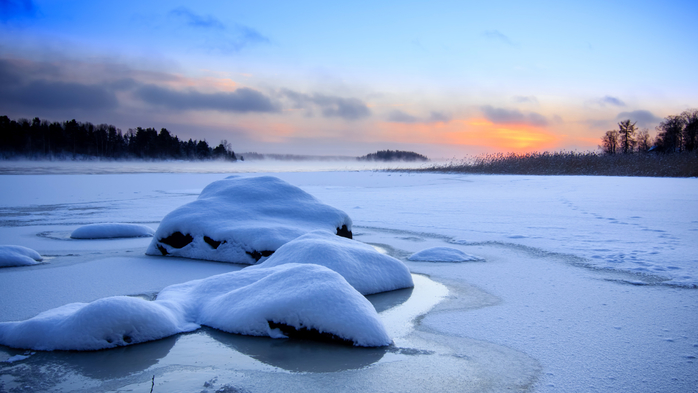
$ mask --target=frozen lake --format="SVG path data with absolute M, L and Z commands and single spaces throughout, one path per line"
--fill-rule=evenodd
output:
M 352 216 L 355 238 L 404 261 L 415 277 L 415 289 L 371 298 L 395 343 L 387 349 L 346 348 L 323 344 L 243 337 L 206 329 L 145 344 L 91 353 L 33 353 L 0 347 L 0 391 L 148 391 L 155 375 L 155 391 L 347 391 L 487 391 L 584 392 L 693 391 L 698 382 L 698 179 L 455 175 L 390 173 L 318 166 L 273 174 Z M 155 228 L 166 213 L 194 199 L 207 184 L 226 177 L 230 171 L 167 170 L 162 168 L 104 166 L 79 170 L 39 163 L 24 169 L 32 175 L 0 174 L 0 244 L 27 246 L 44 255 L 46 264 L 0 269 L 0 321 L 24 320 L 46 310 L 73 302 L 86 302 L 113 295 L 152 296 L 167 285 L 243 268 L 232 264 L 144 256 L 149 239 L 71 240 L 69 234 L 81 225 L 110 222 L 141 224 Z M 478 261 L 459 263 L 412 262 L 407 259 L 413 252 L 444 245 L 478 257 Z M 4 165 L 0 173 L 23 173 L 21 165 Z M 15 355 L 29 355 L 9 364 Z

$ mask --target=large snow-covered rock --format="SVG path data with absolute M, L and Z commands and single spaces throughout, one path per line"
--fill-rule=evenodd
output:
M 153 229 L 144 225 L 135 224 L 113 223 L 106 223 L 102 224 L 91 224 L 82 226 L 76 229 L 72 232 L 70 237 L 74 239 L 94 239 L 117 238 L 148 237 L 152 237 L 154 233 Z
M 23 246 L 7 245 L 2 245 L 0 248 L 0 267 L 23 266 L 36 264 L 43 260 L 40 254 L 34 250 Z
M 351 220 L 346 213 L 322 203 L 308 193 L 277 178 L 269 176 L 247 178 L 234 176 L 227 179 L 211 183 L 203 190 L 198 199 L 171 212 L 162 220 L 146 253 L 150 255 L 166 255 L 227 262 L 255 264 L 263 257 L 267 257 L 288 241 L 314 230 L 323 230 L 351 238 Z
M 411 255 L 407 260 L 414 261 L 437 262 L 458 262 L 479 261 L 483 259 L 463 252 L 457 249 L 449 247 L 434 247 L 425 249 Z
M 258 268 L 265 268 L 294 263 L 314 264 L 324 266 L 340 274 L 361 294 L 366 295 L 414 286 L 409 270 L 400 260 L 380 253 L 370 246 L 354 240 L 339 237 L 323 231 L 314 231 L 291 241 L 282 246 L 270 257 L 266 261 L 247 269 Z
M 155 301 L 148 301 L 138 298 L 121 296 L 105 298 L 89 303 L 73 303 L 40 314 L 26 321 L 0 323 L 0 344 L 12 347 L 41 350 L 94 350 L 127 345 L 163 338 L 177 333 L 191 331 L 205 325 L 233 333 L 280 338 L 296 334 L 329 337 L 349 342 L 357 346 L 383 346 L 391 344 L 391 340 L 371 303 L 353 288 L 337 273 L 322 266 L 307 264 L 288 264 L 271 268 L 241 270 L 170 286 L 162 290 Z

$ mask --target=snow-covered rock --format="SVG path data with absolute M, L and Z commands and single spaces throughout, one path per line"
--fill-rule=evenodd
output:
M 409 270 L 400 260 L 380 253 L 370 246 L 357 241 L 336 236 L 330 233 L 322 231 L 314 231 L 291 241 L 282 246 L 270 257 L 265 261 L 248 269 L 273 267 L 293 263 L 314 264 L 324 266 L 340 274 L 361 294 L 366 295 L 414 286 Z
M 35 251 L 27 247 L 11 245 L 2 245 L 0 248 L 0 267 L 23 266 L 36 264 L 43 260 L 41 255 Z
M 449 247 L 434 247 L 432 248 L 425 249 L 411 255 L 407 260 L 414 261 L 441 262 L 457 262 L 480 261 L 483 259 L 466 253 L 465 253 L 457 249 Z
M 166 255 L 236 263 L 255 264 L 262 258 L 270 255 L 285 243 L 313 230 L 323 230 L 351 238 L 351 220 L 346 213 L 322 203 L 308 193 L 277 178 L 269 176 L 247 178 L 232 176 L 227 179 L 211 183 L 203 190 L 198 199 L 171 212 L 162 220 L 146 253 L 150 255 Z
M 72 232 L 70 237 L 74 239 L 93 239 L 116 238 L 148 237 L 152 237 L 155 232 L 153 229 L 144 225 L 117 223 L 106 223 L 102 224 L 91 224 L 79 227 Z
M 298 333 L 337 338 L 350 342 L 358 346 L 383 346 L 391 344 L 391 340 L 371 303 L 353 288 L 337 273 L 322 266 L 307 264 L 288 264 L 271 268 L 246 269 L 170 286 L 162 290 L 155 301 L 147 301 L 139 298 L 119 296 L 106 298 L 89 303 L 74 303 L 44 312 L 26 321 L 0 323 L 0 344 L 17 348 L 44 350 L 94 350 L 127 345 L 163 338 L 177 333 L 195 330 L 202 324 L 232 333 L 280 338 Z

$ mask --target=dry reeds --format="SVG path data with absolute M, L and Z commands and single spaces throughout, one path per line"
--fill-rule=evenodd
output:
M 417 169 L 413 171 L 486 174 L 560 175 L 632 176 L 659 177 L 698 177 L 698 154 L 691 152 L 664 154 L 645 153 L 623 154 L 598 154 L 594 152 L 563 152 L 539 152 L 519 154 L 515 153 L 499 153 L 482 155 L 456 162 Z

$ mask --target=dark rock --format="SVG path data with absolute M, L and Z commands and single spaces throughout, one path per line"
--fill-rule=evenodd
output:
M 277 323 L 272 321 L 268 321 L 269 327 L 272 329 L 279 329 L 286 336 L 293 339 L 311 340 L 323 342 L 340 343 L 338 344 L 353 345 L 354 344 L 352 340 L 348 340 L 327 332 L 321 332 L 314 328 L 301 327 L 300 329 L 281 323 Z
M 168 252 L 165 247 L 161 246 L 163 245 L 158 244 L 157 246 L 158 250 L 162 253 L 163 256 L 165 256 L 169 253 Z
M 349 229 L 348 231 L 347 225 L 343 225 L 341 228 L 337 228 L 337 230 L 336 234 L 339 236 L 344 237 L 350 239 L 352 239 L 352 233 Z
M 275 252 L 273 251 L 266 250 L 262 251 L 256 251 L 256 250 L 251 252 L 247 251 L 246 250 L 246 254 L 250 255 L 255 261 L 259 261 L 262 257 L 266 257 L 270 256 Z
M 184 247 L 193 241 L 193 237 L 189 234 L 185 235 L 178 231 L 172 234 L 168 237 L 159 239 L 159 242 L 163 243 L 175 248 L 182 248 Z
M 222 242 L 220 241 L 213 240 L 213 239 L 207 236 L 204 236 L 204 241 L 212 247 L 212 248 L 217 249 Z

